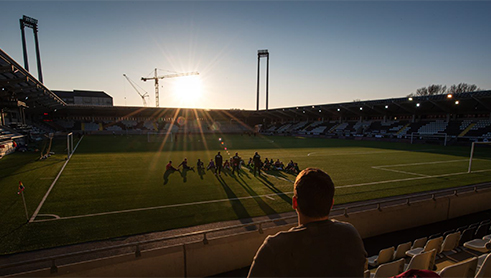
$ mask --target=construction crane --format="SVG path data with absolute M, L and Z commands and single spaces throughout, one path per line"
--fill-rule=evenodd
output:
M 194 72 L 180 73 L 158 76 L 157 69 L 156 67 L 155 69 L 155 73 L 154 77 L 142 77 L 141 80 L 145 81 L 150 80 L 154 80 L 155 82 L 155 93 L 156 103 L 156 107 L 159 107 L 159 86 L 158 82 L 159 79 L 170 78 L 186 76 L 195 75 L 199 75 L 199 73 L 198 72 Z
M 136 87 L 133 81 L 130 80 L 126 75 L 127 74 L 123 74 L 123 76 L 127 79 L 130 84 L 140 96 L 142 99 L 144 107 L 145 106 L 147 106 L 147 103 L 145 99 L 147 97 L 149 97 L 148 92 L 147 94 L 146 90 L 144 94 L 140 93 L 140 92 Z

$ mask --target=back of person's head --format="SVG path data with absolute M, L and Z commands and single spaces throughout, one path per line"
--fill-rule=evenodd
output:
M 314 218 L 324 217 L 329 215 L 333 203 L 334 191 L 335 191 L 333 182 L 328 174 L 321 170 L 316 168 L 306 168 L 297 175 L 294 185 L 294 193 L 297 199 L 298 211 L 302 213 L 303 215 Z

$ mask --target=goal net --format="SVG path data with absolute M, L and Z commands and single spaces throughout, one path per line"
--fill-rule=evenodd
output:
M 173 142 L 174 139 L 173 134 L 173 133 L 169 131 L 167 132 L 161 132 L 157 133 L 155 132 L 151 132 L 147 133 L 147 142 L 151 143 L 152 142 L 165 142 L 170 141 L 168 142 Z
M 435 134 L 425 133 L 412 132 L 411 135 L 411 144 L 417 140 L 433 141 L 438 142 L 443 142 L 443 145 L 446 146 L 448 137 L 447 133 L 439 133 Z
M 468 169 L 468 173 L 472 172 L 474 166 L 474 171 L 478 171 L 482 168 L 487 169 L 491 169 L 491 142 L 473 142 L 471 147 L 469 163 Z

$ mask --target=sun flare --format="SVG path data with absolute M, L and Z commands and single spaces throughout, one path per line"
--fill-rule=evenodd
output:
M 174 91 L 177 97 L 181 103 L 186 105 L 195 104 L 199 101 L 202 93 L 202 88 L 201 81 L 199 76 L 184 76 L 186 77 L 181 77 L 174 80 L 175 81 L 174 86 Z

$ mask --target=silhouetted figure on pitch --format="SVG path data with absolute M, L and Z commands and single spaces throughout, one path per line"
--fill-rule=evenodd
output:
M 221 175 L 221 172 L 223 164 L 223 158 L 220 153 L 219 151 L 215 157 L 215 165 L 216 169 L 215 174 Z
M 256 170 L 257 172 L 260 177 L 260 173 L 261 165 L 262 164 L 260 154 L 259 156 L 258 152 L 255 152 L 254 156 L 253 157 L 253 161 L 254 165 L 253 174 L 256 175 Z

